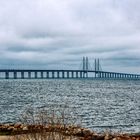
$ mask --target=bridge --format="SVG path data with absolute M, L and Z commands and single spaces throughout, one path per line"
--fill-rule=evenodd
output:
M 81 70 L 77 70 L 71 69 L 73 70 L 65 69 L 60 69 L 56 70 L 52 69 L 47 70 L 47 69 L 11 69 L 0 69 L 0 79 L 71 79 L 76 79 L 80 78 L 83 79 L 87 78 L 106 79 L 134 79 L 139 80 L 140 78 L 140 74 L 135 74 L 123 73 L 115 72 L 103 71 L 101 68 L 100 61 L 99 59 L 95 59 L 94 65 L 94 69 L 93 70 L 89 68 L 89 61 L 88 57 L 83 57 L 82 63 L 82 67 Z

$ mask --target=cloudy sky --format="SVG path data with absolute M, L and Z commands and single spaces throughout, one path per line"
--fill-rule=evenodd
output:
M 0 0 L 0 67 L 21 67 L 58 68 L 70 67 L 78 70 L 81 66 L 82 60 L 81 62 L 82 56 L 88 56 L 90 59 L 90 64 L 92 67 L 94 58 L 101 58 L 102 69 L 113 71 L 124 71 L 136 73 L 140 72 L 140 0 L 21 0 L 23 1 L 15 0 Z

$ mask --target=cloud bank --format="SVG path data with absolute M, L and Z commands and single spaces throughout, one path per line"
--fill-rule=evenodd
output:
M 140 23 L 140 0 L 120 0 L 122 1 L 114 0 L 91 0 L 87 1 L 83 0 L 24 0 L 21 1 L 17 0 L 8 0 L 4 1 L 0 0 L 0 67 L 11 66 L 31 66 L 43 68 L 62 68 L 69 67 L 77 69 L 79 68 L 81 62 L 82 56 L 87 56 L 92 59 L 96 58 L 101 58 L 103 67 L 106 70 L 118 71 L 139 72 L 140 70 Z

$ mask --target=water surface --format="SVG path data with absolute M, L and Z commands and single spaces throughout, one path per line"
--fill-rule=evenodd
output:
M 76 109 L 77 114 L 82 118 L 82 126 L 95 130 L 100 132 L 106 129 L 110 129 L 115 131 L 132 132 L 140 132 L 140 81 L 110 80 L 55 80 L 48 80 L 0 80 L 0 113 L 1 111 L 0 119 L 0 123 L 13 122 L 17 122 L 18 118 L 22 112 L 26 107 L 31 106 L 35 108 L 39 108 L 50 105 L 51 106 L 57 106 L 66 105 L 70 107 L 68 108 Z

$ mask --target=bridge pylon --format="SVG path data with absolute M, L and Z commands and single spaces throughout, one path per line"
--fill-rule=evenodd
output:
M 82 65 L 83 68 L 83 72 L 84 70 L 83 77 L 88 77 L 89 64 L 89 60 L 87 56 L 86 58 L 84 55 L 82 64 L 83 66 Z
M 95 62 L 94 63 L 95 67 L 94 71 L 95 69 L 95 78 L 98 77 L 99 77 L 99 73 L 101 70 L 100 59 L 99 58 L 95 58 Z

